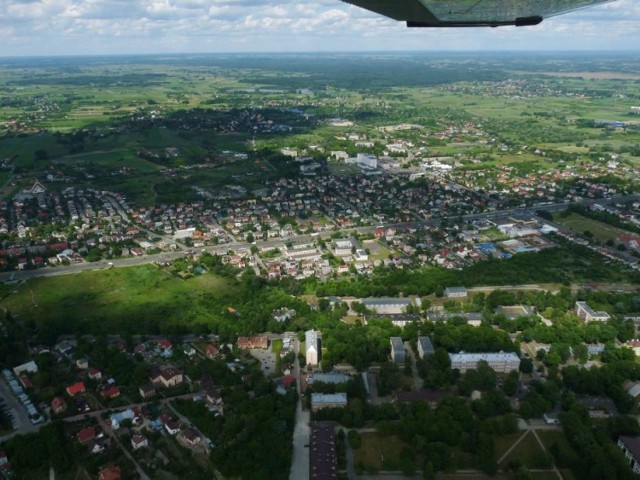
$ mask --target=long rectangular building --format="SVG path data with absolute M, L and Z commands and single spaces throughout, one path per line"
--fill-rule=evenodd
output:
M 337 469 L 337 458 L 335 428 L 329 422 L 312 422 L 310 426 L 311 430 L 309 456 L 310 454 L 309 476 L 310 480 L 334 480 L 338 478 Z
M 347 394 L 343 392 L 335 393 L 331 394 L 315 393 L 315 392 L 311 394 L 311 405 L 312 411 L 316 411 L 325 408 L 338 408 L 347 406 Z
M 575 304 L 575 311 L 579 318 L 586 322 L 597 321 L 606 321 L 610 319 L 610 315 L 604 311 L 594 311 L 586 302 L 582 301 L 577 301 Z
M 408 306 L 413 305 L 412 299 L 405 298 L 379 297 L 381 298 L 364 298 L 361 300 L 363 305 L 368 309 L 378 314 L 400 314 L 405 313 Z
M 503 352 L 497 353 L 465 353 L 449 354 L 452 369 L 456 369 L 463 373 L 471 369 L 475 369 L 480 361 L 485 361 L 496 373 L 507 373 L 519 369 L 520 363 L 520 359 L 515 353 L 511 352 L 507 353 Z

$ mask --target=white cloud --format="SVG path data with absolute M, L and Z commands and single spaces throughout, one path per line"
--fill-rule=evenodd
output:
M 0 55 L 25 55 L 194 51 L 364 50 L 467 50 L 486 49 L 490 50 L 523 49 L 529 50 L 614 49 L 629 50 L 640 44 L 640 6 L 636 0 L 620 0 L 600 6 L 549 19 L 537 27 L 486 29 L 407 29 L 403 24 L 336 0 L 0 0 Z

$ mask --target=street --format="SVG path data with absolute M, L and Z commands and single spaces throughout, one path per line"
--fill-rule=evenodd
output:
M 294 361 L 294 375 L 296 379 L 296 385 L 299 398 L 296 409 L 296 422 L 293 435 L 293 455 L 290 476 L 290 480 L 305 480 L 309 478 L 309 469 L 310 461 L 309 454 L 310 432 L 310 412 L 302 410 L 302 400 L 300 380 L 300 368 L 298 360 Z M 300 343 L 297 337 L 294 341 L 294 350 L 297 357 L 300 347 Z
M 85 262 L 71 265 L 52 267 L 47 267 L 40 269 L 5 272 L 0 273 L 0 281 L 20 281 L 37 277 L 46 277 L 78 273 L 84 271 L 106 269 L 111 268 L 110 262 L 114 268 L 135 266 L 153 263 L 157 261 L 165 262 L 184 257 L 185 251 L 177 251 L 110 260 L 103 260 L 91 263 Z M 616 196 L 608 199 L 593 199 L 570 203 L 559 203 L 550 205 L 508 209 L 499 211 L 481 213 L 461 216 L 462 220 L 471 221 L 486 218 L 493 218 L 515 214 L 530 214 L 537 209 L 543 209 L 549 211 L 557 211 L 565 209 L 572 204 L 577 205 L 587 206 L 597 203 L 622 202 L 639 199 L 640 195 Z M 373 233 L 379 226 L 367 226 L 323 232 L 316 236 L 309 234 L 304 234 L 283 238 L 256 242 L 262 247 L 284 248 L 285 242 L 311 242 L 320 239 L 329 239 L 334 233 L 346 233 L 356 231 L 360 234 Z M 212 254 L 223 255 L 229 251 L 248 250 L 253 246 L 247 242 L 233 242 L 217 246 L 207 247 L 201 250 Z M 390 227 L 403 228 L 438 225 L 442 219 L 429 219 L 425 220 L 384 225 L 385 229 Z

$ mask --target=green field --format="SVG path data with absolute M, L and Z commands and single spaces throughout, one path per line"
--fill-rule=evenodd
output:
M 3 299 L 0 304 L 26 323 L 46 327 L 48 323 L 60 328 L 73 324 L 73 331 L 111 333 L 118 332 L 141 333 L 164 332 L 186 326 L 198 331 L 207 328 L 213 318 L 222 314 L 225 305 L 230 304 L 234 290 L 227 281 L 211 274 L 199 276 L 186 280 L 181 280 L 154 266 L 119 268 L 46 278 L 32 279 L 20 285 Z
M 554 215 L 554 220 L 564 225 L 583 237 L 585 231 L 588 231 L 592 233 L 594 238 L 603 243 L 604 243 L 610 240 L 614 240 L 627 232 L 612 226 L 606 224 L 583 216 L 575 213 L 570 213 L 568 216 Z
M 361 465 L 364 469 L 381 470 L 389 469 L 392 470 L 398 470 L 397 466 L 400 462 L 400 455 L 406 444 L 396 436 L 383 436 L 376 433 L 361 433 L 362 444 L 359 449 L 354 450 L 354 461 L 356 466 Z M 385 468 L 387 467 L 396 467 L 394 468 Z
M 540 459 L 544 452 L 532 432 L 526 432 L 524 438 L 517 445 L 507 456 L 501 463 L 501 467 L 507 465 L 512 461 L 516 461 L 520 462 L 531 469 L 540 469 L 542 465 L 539 465 Z M 501 450 L 496 447 L 496 451 L 502 451 L 498 456 L 498 460 L 523 434 L 519 434 L 514 440 L 512 435 L 499 439 Z M 505 439 L 514 441 L 509 445 L 505 445 Z M 508 447 L 505 450 L 504 446 Z

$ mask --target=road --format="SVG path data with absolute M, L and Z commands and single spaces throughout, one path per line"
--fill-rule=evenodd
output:
M 549 205 L 523 208 L 516 208 L 461 216 L 462 220 L 469 221 L 492 218 L 517 214 L 531 214 L 537 209 L 542 209 L 553 212 L 563 210 L 572 205 L 588 206 L 597 203 L 604 204 L 612 202 L 624 202 L 640 199 L 640 195 L 627 195 L 613 197 L 609 199 L 593 199 L 570 203 L 561 203 Z M 110 267 L 110 261 L 105 260 L 91 263 L 85 262 L 66 266 L 48 267 L 40 269 L 5 272 L 0 273 L 0 282 L 14 280 L 19 281 L 37 277 L 46 277 L 78 273 L 84 271 L 106 269 Z M 347 233 L 356 231 L 360 234 L 372 233 L 379 227 L 375 226 L 367 226 L 323 232 L 316 236 L 308 234 L 297 235 L 286 238 L 273 239 L 265 241 L 256 241 L 259 247 L 283 248 L 286 242 L 300 242 L 304 243 L 321 239 L 326 240 L 336 233 Z M 115 267 L 127 267 L 153 263 L 158 261 L 165 262 L 184 257 L 185 252 L 179 251 L 177 252 L 168 252 L 121 259 L 115 259 L 111 261 Z M 208 253 L 222 255 L 230 251 L 249 251 L 252 245 L 247 242 L 239 242 L 238 241 L 202 249 Z M 407 228 L 438 225 L 442 219 L 437 218 L 419 221 L 407 222 L 383 225 L 384 227 Z
M 196 393 L 190 393 L 168 398 L 156 399 L 152 401 L 131 404 L 119 407 L 116 409 L 110 408 L 83 413 L 73 416 L 63 418 L 63 421 L 70 423 L 78 421 L 84 421 L 88 417 L 92 417 L 100 421 L 102 414 L 113 411 L 121 411 L 136 407 L 142 407 L 151 403 L 155 403 L 159 401 L 160 405 L 165 405 L 172 400 L 181 399 L 189 399 L 201 395 L 201 391 Z M 0 437 L 0 444 L 18 435 L 24 435 L 36 432 L 42 427 L 50 423 L 50 420 L 44 423 L 37 425 L 32 425 L 27 415 L 25 424 L 23 421 L 16 430 L 6 435 Z M 0 394 L 7 402 L 9 406 L 8 400 L 12 398 L 17 401 L 8 387 L 4 383 L 4 381 L 0 381 Z M 3 387 L 8 389 L 7 392 L 2 390 Z M 5 393 L 11 394 L 9 397 Z M 23 409 L 25 414 L 27 412 Z
M 297 391 L 299 398 L 296 409 L 296 422 L 293 435 L 293 455 L 290 476 L 290 480 L 309 480 L 309 472 L 310 460 L 309 455 L 310 433 L 310 413 L 302 409 L 302 397 L 300 375 L 300 367 L 297 358 L 300 347 L 300 343 L 297 337 L 294 341 L 294 348 L 296 355 L 296 360 L 294 363 L 294 374 L 296 381 Z
M 418 373 L 418 370 L 416 362 L 416 358 L 415 353 L 409 341 L 404 342 L 406 352 L 408 356 L 411 360 L 412 368 L 412 374 L 414 386 L 414 390 L 420 390 L 424 387 L 424 382 Z

